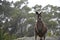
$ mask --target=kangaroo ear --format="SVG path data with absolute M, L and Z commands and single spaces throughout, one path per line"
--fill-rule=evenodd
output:
M 41 13 L 40 12 L 40 14 L 41 14 Z
M 35 13 L 38 14 L 38 12 Z
M 41 12 L 40 13 L 41 15 Z
M 41 16 L 42 13 L 38 14 Z

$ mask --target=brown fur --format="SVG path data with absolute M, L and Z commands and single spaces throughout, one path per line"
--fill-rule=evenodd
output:
M 41 12 L 39 15 L 38 12 L 36 12 L 37 16 L 37 21 L 35 25 L 35 40 L 37 40 L 37 36 L 41 37 L 40 38 L 40 40 L 42 40 L 42 37 L 44 37 L 44 40 L 45 40 L 45 35 L 47 31 L 47 27 L 46 26 L 43 22 L 41 18 Z

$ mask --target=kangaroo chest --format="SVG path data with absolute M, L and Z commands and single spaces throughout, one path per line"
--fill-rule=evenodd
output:
M 38 21 L 37 24 L 37 28 L 42 29 L 43 25 L 42 21 Z

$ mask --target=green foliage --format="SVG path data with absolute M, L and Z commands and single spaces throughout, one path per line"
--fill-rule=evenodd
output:
M 10 35 L 7 33 L 5 33 L 4 36 L 4 40 L 11 40 L 16 39 L 16 36 L 14 35 Z
M 49 21 L 48 24 L 49 28 L 53 29 L 56 28 L 57 24 L 55 21 Z
M 11 36 L 10 34 L 6 32 L 4 34 L 4 30 L 0 29 L 0 40 L 12 40 L 18 37 L 15 36 L 17 35 L 12 34 Z
M 50 37 L 51 36 L 51 32 L 49 32 L 46 34 Z
M 3 31 L 0 27 L 0 40 L 3 40 Z

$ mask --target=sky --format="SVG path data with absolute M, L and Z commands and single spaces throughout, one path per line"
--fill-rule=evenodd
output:
M 28 0 L 29 4 L 27 5 L 30 7 L 32 7 L 37 4 L 40 5 L 44 6 L 43 7 L 49 4 L 56 6 L 59 6 L 60 8 L 60 0 Z M 13 0 L 14 2 L 15 2 L 20 0 Z M 8 0 L 11 2 L 12 0 Z

